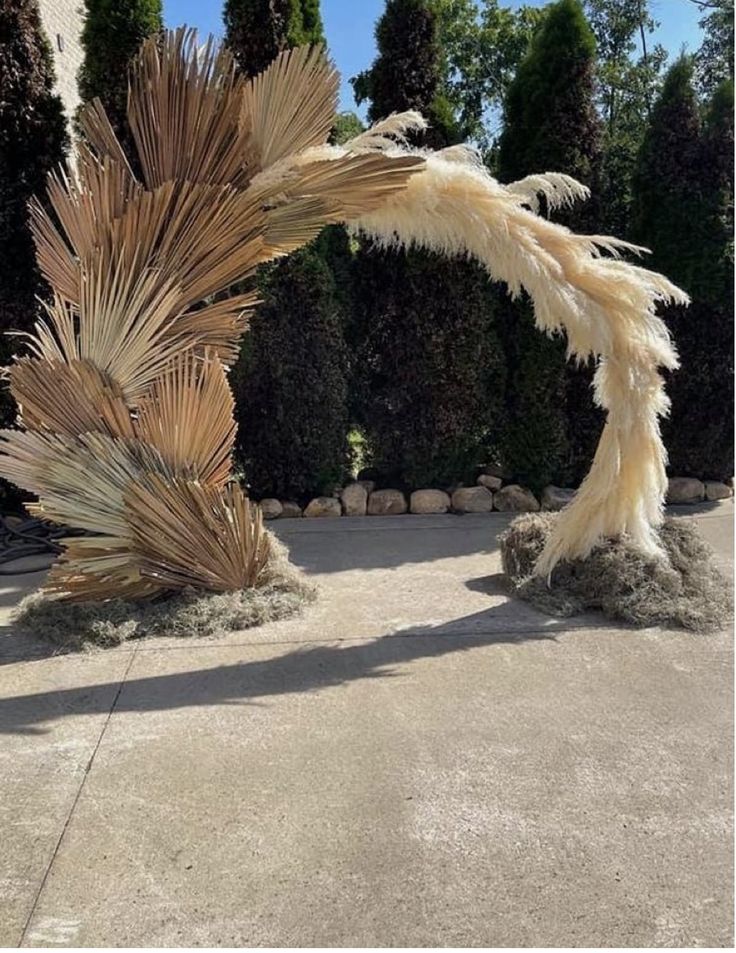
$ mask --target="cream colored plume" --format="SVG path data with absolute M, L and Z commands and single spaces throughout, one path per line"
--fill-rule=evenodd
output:
M 406 189 L 388 200 L 380 209 L 352 220 L 351 225 L 387 246 L 421 246 L 448 255 L 468 255 L 481 263 L 492 278 L 505 282 L 513 296 L 525 290 L 533 301 L 537 327 L 548 333 L 565 332 L 569 356 L 585 361 L 591 355 L 600 358 L 595 377 L 595 398 L 609 413 L 592 468 L 572 503 L 561 513 L 553 535 L 537 565 L 537 574 L 549 575 L 559 559 L 584 558 L 601 538 L 627 534 L 647 552 L 660 552 L 656 528 L 662 520 L 666 458 L 657 419 L 667 411 L 668 403 L 659 369 L 677 367 L 677 357 L 664 322 L 656 314 L 659 302 L 687 303 L 687 296 L 664 277 L 616 258 L 622 250 L 643 251 L 610 237 L 578 235 L 531 212 L 534 191 L 540 191 L 554 204 L 584 197 L 586 191 L 566 176 L 534 176 L 504 188 L 475 162 L 449 161 L 439 154 L 426 156 L 425 168 L 410 180 Z
M 662 300 L 686 301 L 685 295 L 660 276 L 619 260 L 621 252 L 641 250 L 605 236 L 579 236 L 534 214 L 541 194 L 550 209 L 585 198 L 588 190 L 561 173 L 543 173 L 503 187 L 488 175 L 471 149 L 457 146 L 435 154 L 408 148 L 408 138 L 427 124 L 418 113 L 395 114 L 341 147 L 327 144 L 337 102 L 337 72 L 319 48 L 288 51 L 253 81 L 238 76 L 231 55 L 211 41 L 199 47 L 195 32 L 181 29 L 145 42 L 133 69 L 127 114 L 139 155 L 129 163 L 99 102 L 86 106 L 79 120 L 86 137 L 73 162 L 49 178 L 48 195 L 54 218 L 37 202 L 31 208 L 38 263 L 55 294 L 29 340 L 30 355 L 15 362 L 8 375 L 26 430 L 2 433 L 0 473 L 40 496 L 35 512 L 98 535 L 66 540 L 66 552 L 49 577 L 48 588 L 63 598 L 85 600 L 148 596 L 187 586 L 221 590 L 259 584 L 270 550 L 259 512 L 229 478 L 234 425 L 225 365 L 233 363 L 255 294 L 221 297 L 227 287 L 252 276 L 258 265 L 296 249 L 316 236 L 325 224 L 344 222 L 388 245 L 417 246 L 476 259 L 514 294 L 529 292 L 541 331 L 566 333 L 571 357 L 599 356 L 595 395 L 609 415 L 591 472 L 563 516 L 536 569 L 547 575 L 559 559 L 585 555 L 602 536 L 628 533 L 643 547 L 654 551 L 665 481 L 658 417 L 668 409 L 658 368 L 676 366 L 676 357 L 655 305 Z

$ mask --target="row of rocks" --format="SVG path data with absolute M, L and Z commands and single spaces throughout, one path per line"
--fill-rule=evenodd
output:
M 729 484 L 717 481 L 702 481 L 698 479 L 686 477 L 675 477 L 670 479 L 668 483 L 667 502 L 674 504 L 687 504 L 727 499 L 733 496 L 733 481 Z
M 369 480 L 351 483 L 340 491 L 339 496 L 322 496 L 312 499 L 303 511 L 294 503 L 270 498 L 262 500 L 260 504 L 264 517 L 270 519 L 304 516 L 310 518 L 348 516 L 391 516 L 409 513 L 420 515 L 453 513 L 466 514 L 492 512 L 528 512 L 543 509 L 561 509 L 571 498 L 575 491 L 552 487 L 547 487 L 539 501 L 531 491 L 517 484 L 501 486 L 501 480 L 483 475 L 476 486 L 460 487 L 451 493 L 437 489 L 419 489 L 407 496 L 398 489 L 374 489 Z M 495 493 L 484 480 L 496 480 Z
M 422 489 L 413 491 L 408 497 L 398 489 L 375 489 L 375 484 L 368 480 L 355 481 L 330 496 L 322 496 L 312 499 L 303 510 L 294 502 L 268 498 L 259 502 L 265 519 L 305 517 L 311 518 L 349 516 L 389 516 L 409 513 L 420 515 L 453 513 L 464 514 L 497 512 L 514 512 L 559 511 L 573 499 L 576 490 L 548 485 L 538 498 L 528 489 L 517 484 L 504 485 L 500 476 L 484 473 L 478 477 L 476 486 L 461 486 L 451 493 L 437 489 Z M 733 486 L 725 483 L 676 477 L 669 480 L 667 502 L 679 504 L 721 500 L 733 496 Z

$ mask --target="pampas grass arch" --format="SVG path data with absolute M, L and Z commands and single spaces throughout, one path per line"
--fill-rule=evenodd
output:
M 668 406 L 659 369 L 677 366 L 675 351 L 656 308 L 659 301 L 687 302 L 687 296 L 662 276 L 619 259 L 620 253 L 644 250 L 613 238 L 578 235 L 537 215 L 538 195 L 552 208 L 586 198 L 588 190 L 564 174 L 544 173 L 503 187 L 488 174 L 470 148 L 455 147 L 434 153 L 409 149 L 406 136 L 426 124 L 416 112 L 394 115 L 340 147 L 326 144 L 337 106 L 338 75 L 319 48 L 289 50 L 252 81 L 238 76 L 230 53 L 184 28 L 144 43 L 132 73 L 127 112 L 142 174 L 134 174 L 99 102 L 86 106 L 79 120 L 85 137 L 68 168 L 49 177 L 48 195 L 55 219 L 34 202 L 32 220 L 39 265 L 55 294 L 29 341 L 32 356 L 19 358 L 7 371 L 25 430 L 3 432 L 0 473 L 40 497 L 35 512 L 96 534 L 69 540 L 45 587 L 60 599 L 82 601 L 134 598 L 190 587 L 223 592 L 256 586 L 267 571 L 271 542 L 258 511 L 229 476 L 234 434 L 233 405 L 225 368 L 234 361 L 254 295 L 215 299 L 216 293 L 253 274 L 258 265 L 298 249 L 330 223 L 343 223 L 387 246 L 415 246 L 476 259 L 514 295 L 528 291 L 541 332 L 565 332 L 571 359 L 599 358 L 594 397 L 609 413 L 592 468 L 575 498 L 555 523 L 533 571 L 547 577 L 558 561 L 586 557 L 602 538 L 626 535 L 643 553 L 661 553 L 658 535 L 665 484 L 665 455 L 657 422 Z

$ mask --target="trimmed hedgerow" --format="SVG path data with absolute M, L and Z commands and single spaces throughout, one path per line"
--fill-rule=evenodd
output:
M 263 270 L 259 281 L 264 300 L 252 320 L 235 378 L 239 427 L 239 453 L 246 480 L 255 495 L 299 499 L 326 491 L 344 479 L 348 456 L 347 438 L 348 426 L 347 399 L 348 359 L 332 273 L 312 245 Z
M 592 188 L 591 201 L 569 212 L 555 213 L 555 218 L 578 231 L 595 231 L 596 199 L 601 149 L 600 123 L 594 105 L 595 40 L 578 0 L 561 0 L 550 6 L 508 91 L 504 109 L 504 126 L 498 150 L 498 175 L 506 183 L 537 172 L 563 171 Z M 544 337 L 534 326 L 532 306 L 526 297 L 515 303 L 506 300 L 501 304 L 502 331 L 507 360 L 506 427 L 502 443 L 502 458 L 507 472 L 537 490 L 549 482 L 570 483 L 580 481 L 590 464 L 603 422 L 602 412 L 592 404 L 592 366 L 574 367 L 566 361 L 564 339 Z
M 634 238 L 652 249 L 652 266 L 668 276 L 692 296 L 690 308 L 669 307 L 664 314 L 680 355 L 681 368 L 668 375 L 668 391 L 672 404 L 670 416 L 664 423 L 663 432 L 673 474 L 720 479 L 733 475 L 733 358 L 734 348 L 733 243 L 733 85 L 728 82 L 718 88 L 702 119 L 693 86 L 693 63 L 684 56 L 670 68 L 639 155 L 634 185 Z
M 356 312 L 362 328 L 355 358 L 361 424 L 365 431 L 374 466 L 387 480 L 411 487 L 444 485 L 471 475 L 476 466 L 484 461 L 500 421 L 505 366 L 496 331 L 493 287 L 481 269 L 463 259 L 447 260 L 420 251 L 388 252 L 366 247 L 356 258 Z

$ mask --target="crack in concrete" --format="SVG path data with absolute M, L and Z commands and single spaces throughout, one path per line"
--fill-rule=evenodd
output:
M 131 654 L 95 745 L 84 771 L 80 784 L 63 825 L 50 859 L 42 878 L 20 936 L 18 947 L 23 947 L 32 921 L 47 882 L 48 878 L 74 814 L 88 778 L 93 764 L 119 700 L 121 693 L 126 682 L 138 650 L 137 645 Z

